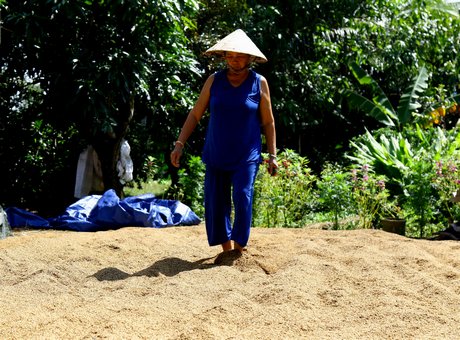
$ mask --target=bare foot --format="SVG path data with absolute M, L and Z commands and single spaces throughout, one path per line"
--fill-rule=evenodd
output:
M 238 243 L 234 241 L 234 250 L 236 250 L 242 253 L 244 251 L 246 251 L 246 249 L 238 244 Z
M 234 262 L 242 256 L 242 252 L 238 250 L 234 249 L 229 251 L 225 251 L 219 254 L 215 259 L 214 263 L 215 265 L 219 265 L 232 266 Z
M 230 242 L 230 240 L 222 244 L 221 245 L 224 252 L 232 250 L 231 240 Z

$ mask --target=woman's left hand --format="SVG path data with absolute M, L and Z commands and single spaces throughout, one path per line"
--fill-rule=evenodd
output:
M 268 161 L 268 171 L 271 176 L 275 176 L 277 174 L 278 166 L 277 160 L 274 158 L 270 157 Z

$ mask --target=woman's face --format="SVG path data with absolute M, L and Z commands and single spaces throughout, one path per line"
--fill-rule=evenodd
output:
M 226 52 L 224 57 L 228 66 L 232 71 L 237 72 L 243 71 L 243 70 L 247 68 L 251 60 L 251 56 L 247 54 L 232 52 Z

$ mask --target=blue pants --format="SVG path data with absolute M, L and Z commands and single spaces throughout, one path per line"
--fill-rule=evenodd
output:
M 207 166 L 205 178 L 205 220 L 209 246 L 222 244 L 230 240 L 236 241 L 240 246 L 245 247 L 248 241 L 252 219 L 252 208 L 255 178 L 259 167 L 259 163 L 248 163 L 234 170 L 221 170 Z M 234 207 L 234 218 L 233 229 L 231 223 L 232 199 Z

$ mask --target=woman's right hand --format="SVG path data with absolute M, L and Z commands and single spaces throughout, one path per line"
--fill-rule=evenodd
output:
M 178 143 L 176 143 L 173 151 L 172 151 L 170 156 L 171 160 L 171 164 L 176 167 L 179 167 L 180 165 L 180 159 L 183 153 L 183 146 Z

